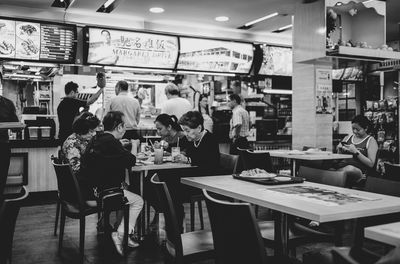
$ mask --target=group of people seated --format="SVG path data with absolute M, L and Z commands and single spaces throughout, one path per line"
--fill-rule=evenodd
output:
M 117 111 L 109 111 L 101 122 L 95 115 L 85 111 L 75 118 L 72 128 L 73 133 L 63 142 L 60 155 L 63 162 L 70 164 L 72 171 L 77 178 L 87 200 L 93 200 L 102 190 L 121 187 L 129 205 L 129 233 L 133 233 L 136 221 L 143 207 L 143 198 L 129 190 L 125 183 L 126 170 L 135 165 L 136 158 L 129 149 L 130 141 L 122 138 L 126 132 L 124 113 Z M 166 142 L 163 146 L 167 152 L 179 144 L 181 150 L 180 154 L 174 157 L 174 162 L 189 163 L 197 167 L 192 175 L 212 175 L 214 168 L 218 167 L 219 161 L 219 145 L 213 134 L 204 129 L 204 120 L 202 114 L 197 111 L 188 111 L 179 120 L 174 116 L 163 114 L 159 115 L 155 121 L 156 128 L 162 140 Z M 122 241 L 124 233 L 124 222 L 121 218 L 116 224 L 116 231 L 111 234 L 118 253 L 122 254 Z M 183 209 L 181 205 L 182 200 L 177 194 L 176 205 L 181 213 L 181 222 L 184 218 Z M 140 245 L 130 237 L 127 244 L 131 247 L 136 247 Z M 172 181 L 171 185 L 176 186 L 176 181 Z M 99 221 L 98 228 L 103 228 Z M 177 191 L 179 194 L 180 186 Z

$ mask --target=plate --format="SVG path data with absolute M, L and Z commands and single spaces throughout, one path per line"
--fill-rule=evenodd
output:
M 269 174 L 262 173 L 258 173 L 260 174 L 256 174 L 252 176 L 247 176 L 237 175 L 243 178 L 252 179 L 272 179 L 276 177 L 278 175 L 274 173 L 267 173 Z
M 292 177 L 278 176 L 274 178 L 274 180 L 282 182 L 287 181 L 291 181 L 292 179 Z

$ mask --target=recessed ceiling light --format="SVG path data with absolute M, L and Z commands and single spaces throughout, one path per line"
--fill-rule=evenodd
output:
M 229 20 L 229 17 L 225 16 L 217 16 L 219 17 L 215 17 L 215 20 L 219 22 L 225 22 Z
M 159 7 L 153 7 L 149 9 L 150 12 L 155 13 L 163 13 L 165 10 L 163 8 Z

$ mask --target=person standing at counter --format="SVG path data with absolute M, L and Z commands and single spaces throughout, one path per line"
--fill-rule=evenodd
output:
M 3 194 L 5 186 L 7 179 L 10 162 L 11 153 L 11 149 L 9 143 L 8 133 L 8 129 L 0 129 L 0 206 L 3 201 Z M 19 122 L 18 118 L 16 114 L 16 109 L 12 101 L 0 95 L 0 122 Z M 2 84 L 2 76 L 0 72 L 0 88 Z
M 182 115 L 192 110 L 192 106 L 188 100 L 183 98 L 179 97 L 179 89 L 176 85 L 172 83 L 168 83 L 165 88 L 165 93 L 168 99 L 162 106 L 161 111 L 161 113 L 163 113 L 176 116 L 179 120 L 182 116 Z
M 202 115 L 204 119 L 204 128 L 210 132 L 212 133 L 213 131 L 213 121 L 210 115 L 208 103 L 208 99 L 207 95 L 202 94 L 201 96 L 200 94 L 198 105 L 198 110 Z
M 230 154 L 238 154 L 237 148 L 245 149 L 249 148 L 249 144 L 247 138 L 249 134 L 250 122 L 249 114 L 241 105 L 241 99 L 239 95 L 235 94 L 231 94 L 229 97 L 229 101 L 228 105 L 232 110 L 232 118 L 230 121 L 230 140 L 231 138 Z
M 103 88 L 102 88 L 94 94 L 87 100 L 83 100 L 77 99 L 79 85 L 71 81 L 66 84 L 64 89 L 65 91 L 65 96 L 60 103 L 57 109 L 57 113 L 59 122 L 59 131 L 58 138 L 59 136 L 61 146 L 67 137 L 72 134 L 72 124 L 75 118 L 79 113 L 81 107 L 85 107 L 90 105 L 94 103 L 99 97 L 103 91 Z
M 111 99 L 108 111 L 119 111 L 123 113 L 125 118 L 126 132 L 123 138 L 130 139 L 138 139 L 139 136 L 135 129 L 136 129 L 140 121 L 140 105 L 138 100 L 128 95 L 128 90 L 129 84 L 125 81 L 118 81 L 115 88 L 115 92 L 117 96 Z

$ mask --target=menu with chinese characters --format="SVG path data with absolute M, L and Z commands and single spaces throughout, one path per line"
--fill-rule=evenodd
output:
M 88 38 L 87 63 L 92 64 L 121 66 L 166 69 L 174 69 L 178 55 L 178 37 L 166 35 L 128 31 L 96 28 L 88 28 Z
M 237 73 L 248 74 L 250 71 L 252 66 L 254 55 L 253 45 L 249 43 L 215 40 L 205 39 L 180 37 L 180 55 L 177 70 L 216 72 L 229 73 Z
M 19 59 L 54 62 L 66 62 L 73 63 L 75 59 L 76 41 L 76 26 L 72 25 L 45 23 L 25 21 L 17 21 L 9 19 L 0 19 L 0 58 Z

